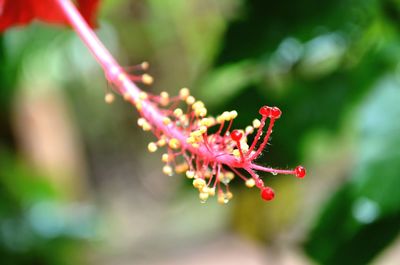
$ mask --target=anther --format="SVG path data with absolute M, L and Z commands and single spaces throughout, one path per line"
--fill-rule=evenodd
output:
M 148 70 L 150 66 L 148 62 L 146 61 L 145 61 L 141 63 L 140 66 L 143 70 Z
M 191 105 L 195 102 L 195 98 L 192 96 L 188 96 L 186 99 L 186 103 L 189 105 Z
M 178 139 L 174 138 L 173 138 L 169 140 L 169 144 L 168 142 L 170 148 L 174 149 L 178 149 L 180 147 L 180 143 Z
M 191 170 L 187 170 L 186 173 L 186 177 L 190 179 L 193 179 L 195 175 L 195 172 Z
M 254 132 L 254 128 L 251 126 L 247 126 L 245 129 L 246 134 L 252 134 Z
M 156 152 L 158 148 L 156 144 L 157 143 L 151 142 L 148 144 L 148 150 L 151 152 Z
M 139 93 L 139 99 L 144 100 L 148 98 L 148 97 L 147 93 L 142 91 L 142 92 Z
M 171 122 L 170 118 L 166 117 L 164 117 L 163 120 L 163 124 L 165 125 L 169 125 Z
M 193 180 L 193 185 L 194 187 L 199 189 L 203 188 L 206 184 L 205 180 L 200 178 L 197 178 Z
M 171 159 L 170 158 L 169 154 L 165 153 L 162 155 L 162 162 L 166 162 L 164 163 L 170 162 Z
M 245 183 L 245 185 L 249 188 L 251 188 L 255 186 L 255 180 L 252 178 L 248 179 L 247 179 Z
M 175 166 L 175 172 L 180 174 L 181 173 L 186 172 L 188 169 L 188 164 L 185 162 L 182 163 Z
M 182 100 L 185 100 L 189 97 L 190 93 L 189 89 L 187 88 L 182 88 L 181 90 L 180 88 L 179 95 Z
M 166 92 L 164 91 L 160 93 L 160 98 L 161 96 L 160 102 L 162 106 L 165 106 L 169 104 L 169 94 Z
M 131 98 L 130 94 L 128 93 L 130 92 L 124 92 L 123 94 L 123 98 L 125 101 L 129 101 Z
M 174 110 L 174 115 L 178 118 L 182 116 L 183 114 L 183 113 L 182 109 L 178 108 Z
M 108 94 L 107 92 L 104 99 L 107 104 L 111 104 L 115 99 L 115 97 L 113 93 L 109 92 Z
M 152 84 L 154 80 L 153 77 L 148 74 L 143 74 L 141 77 L 143 83 L 147 85 L 151 85 Z
M 214 188 L 209 188 L 208 190 L 208 194 L 211 196 L 215 196 L 215 188 L 213 187 Z
M 200 201 L 204 203 L 208 198 L 209 197 L 209 193 L 201 192 L 200 194 L 199 192 L 199 197 Z
M 171 166 L 167 165 L 166 164 L 163 168 L 163 173 L 169 176 L 173 175 L 172 174 L 172 170 Z
M 254 119 L 252 123 L 253 127 L 257 129 L 261 126 L 261 124 L 260 120 L 256 119 Z

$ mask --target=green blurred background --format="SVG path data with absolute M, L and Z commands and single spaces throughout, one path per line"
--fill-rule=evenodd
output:
M 198 203 L 198 197 L 183 176 L 166 177 L 161 172 L 162 165 L 159 155 L 148 154 L 145 147 L 154 137 L 139 130 L 136 124 L 137 114 L 133 107 L 120 100 L 111 105 L 104 104 L 104 93 L 108 88 L 101 69 L 71 30 L 37 23 L 25 28 L 13 28 L 0 37 L 0 264 L 7 264 L 251 264 L 297 265 L 308 264 L 400 264 L 400 0 L 305 0 L 301 1 L 233 0 L 106 0 L 102 3 L 97 33 L 123 66 L 135 65 L 145 60 L 151 63 L 150 73 L 156 78 L 155 85 L 143 89 L 155 93 L 165 90 L 174 95 L 182 87 L 189 86 L 194 95 L 204 101 L 213 115 L 233 108 L 240 113 L 234 126 L 242 128 L 256 118 L 260 105 L 277 105 L 284 113 L 277 124 L 269 148 L 259 163 L 284 168 L 302 164 L 308 169 L 308 177 L 301 181 L 289 176 L 262 176 L 277 192 L 276 200 L 264 203 L 256 190 L 246 190 L 240 182 L 233 186 L 235 198 L 225 207 L 211 200 L 205 205 Z

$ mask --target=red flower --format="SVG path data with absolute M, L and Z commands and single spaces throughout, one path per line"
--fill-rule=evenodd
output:
M 46 22 L 65 25 L 69 25 L 62 11 L 54 0 L 0 0 L 0 32 L 4 31 L 13 26 L 19 26 L 28 24 L 36 19 Z M 96 25 L 95 19 L 100 0 L 77 0 L 77 4 L 78 8 L 85 19 L 92 28 Z

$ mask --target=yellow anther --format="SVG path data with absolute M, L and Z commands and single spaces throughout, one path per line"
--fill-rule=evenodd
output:
M 148 122 L 143 118 L 139 118 L 137 122 L 137 124 L 141 127 L 146 123 Z
M 221 115 L 217 116 L 217 117 L 216 121 L 219 123 L 221 123 L 225 121 L 224 117 Z
M 195 115 L 201 117 L 203 117 L 207 115 L 207 109 L 203 107 L 204 108 L 196 108 L 195 111 Z
M 207 132 L 207 127 L 205 126 L 200 126 L 199 131 L 203 134 Z
M 252 126 L 248 126 L 245 128 L 245 132 L 248 134 L 252 134 L 254 132 L 254 128 Z
M 200 130 L 196 130 L 190 133 L 190 135 L 191 137 L 196 138 L 200 138 L 202 136 L 202 132 Z
M 215 196 L 215 188 L 213 187 L 214 188 L 209 188 L 208 191 L 209 196 Z
M 245 185 L 249 188 L 251 188 L 255 186 L 255 180 L 252 178 L 248 179 L 247 179 L 245 183 Z
M 208 118 L 203 118 L 202 120 L 201 118 L 200 125 L 203 126 L 209 127 L 213 125 L 212 123 L 212 119 Z
M 240 153 L 238 149 L 234 149 L 232 153 L 235 157 L 240 157 Z
M 186 103 L 189 105 L 193 104 L 195 102 L 195 98 L 192 96 L 188 96 L 186 99 Z
M 253 127 L 257 129 L 258 128 L 259 128 L 261 124 L 260 120 L 256 119 L 254 119 L 252 123 Z
M 197 143 L 193 143 L 192 146 L 194 148 L 198 148 L 201 146 Z
M 182 116 L 183 114 L 183 113 L 182 109 L 178 108 L 177 107 L 174 111 L 174 115 L 178 118 Z
M 228 111 L 224 111 L 226 112 L 223 112 L 221 116 L 222 116 L 222 117 L 225 121 L 229 121 L 230 119 L 230 113 Z
M 169 140 L 169 144 L 168 142 L 170 148 L 174 149 L 178 149 L 180 147 L 180 143 L 178 139 L 174 138 L 173 138 Z
M 160 97 L 161 97 L 160 101 L 161 105 L 165 106 L 169 104 L 169 94 L 166 92 L 164 91 L 160 93 Z
M 107 104 L 111 104 L 115 99 L 115 97 L 113 93 L 106 93 L 104 99 Z
M 166 139 L 163 137 L 161 138 L 157 141 L 157 145 L 160 147 L 162 147 L 166 145 Z
M 229 171 L 226 171 L 225 174 L 226 177 L 231 180 L 234 179 L 235 176 L 233 172 Z
M 152 84 L 154 80 L 153 77 L 148 74 L 143 74 L 142 77 L 142 82 L 147 85 L 151 85 Z
M 189 165 L 185 162 L 182 163 L 175 166 L 175 171 L 178 173 L 182 173 L 187 171 L 189 166 L 187 166 Z
M 123 98 L 125 101 L 129 101 L 131 98 L 130 94 L 128 93 L 130 92 L 124 92 L 123 94 Z
M 180 88 L 179 95 L 182 100 L 185 100 L 189 97 L 190 93 L 189 89 L 187 88 L 182 88 L 181 90 Z
M 168 175 L 172 175 L 172 167 L 168 165 L 165 165 L 162 170 L 164 174 Z
M 152 128 L 150 124 L 146 122 L 146 123 L 143 124 L 142 129 L 145 131 L 150 131 Z
M 200 194 L 199 192 L 199 197 L 202 203 L 203 202 L 204 202 L 208 199 L 209 195 L 208 193 L 202 192 Z
M 137 101 L 135 104 L 136 108 L 140 111 L 142 110 L 142 105 L 141 101 Z
M 171 119 L 167 117 L 164 117 L 163 120 L 163 124 L 165 125 L 169 125 L 171 123 Z
M 208 170 L 209 171 L 207 171 L 204 173 L 204 177 L 207 179 L 211 178 L 212 174 L 212 172 Z
M 224 195 L 221 191 L 220 193 L 219 191 L 217 200 L 219 204 L 225 204 L 229 201 L 227 200 L 226 200 Z
M 193 179 L 195 175 L 195 172 L 191 170 L 187 170 L 186 173 L 186 177 L 190 179 Z
M 182 124 L 186 124 L 188 121 L 188 119 L 186 115 L 182 115 L 179 119 Z
M 144 100 L 148 98 L 148 94 L 147 93 L 142 91 L 142 92 L 139 93 L 139 99 Z
M 225 197 L 226 199 L 231 200 L 233 198 L 233 194 L 232 193 L 228 191 L 228 192 L 225 193 Z
M 192 105 L 192 109 L 204 108 L 202 107 L 204 107 L 204 103 L 201 101 L 197 101 Z
M 118 78 L 119 81 L 123 82 L 127 80 L 128 80 L 128 78 L 126 74 L 124 73 L 119 73 L 117 78 Z
M 234 111 L 230 111 L 230 115 L 231 119 L 235 119 L 238 115 L 237 111 L 233 110 Z
M 143 70 L 147 70 L 150 66 L 148 62 L 145 61 L 140 64 L 142 65 L 140 65 Z
M 200 178 L 195 178 L 193 181 L 193 186 L 198 189 L 199 189 L 203 188 L 206 184 L 205 180 Z
M 209 189 L 207 185 L 206 185 L 200 189 L 198 190 L 202 193 L 207 193 L 208 194 Z
M 158 148 L 156 144 L 157 143 L 151 142 L 148 144 L 148 150 L 151 152 L 156 152 Z
M 248 151 L 249 147 L 247 143 L 248 142 L 241 141 L 241 147 L 243 151 Z
M 187 138 L 186 141 L 188 144 L 192 144 L 195 143 L 195 138 L 192 136 L 191 136 Z
M 165 153 L 162 155 L 162 157 L 161 161 L 166 163 L 171 161 L 172 159 L 171 160 L 169 154 Z

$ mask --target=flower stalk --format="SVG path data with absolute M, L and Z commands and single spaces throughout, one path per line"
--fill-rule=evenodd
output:
M 179 95 L 171 98 L 167 92 L 163 92 L 159 95 L 151 95 L 141 90 L 134 82 L 148 84 L 152 83 L 152 77 L 146 74 L 139 76 L 131 76 L 119 65 L 85 21 L 70 0 L 55 0 L 58 4 L 72 27 L 86 45 L 103 69 L 106 77 L 117 93 L 136 107 L 141 117 L 138 120 L 138 124 L 143 130 L 152 132 L 156 137 L 158 141 L 149 143 L 148 148 L 150 152 L 155 152 L 162 147 L 168 151 L 162 155 L 162 160 L 165 164 L 162 171 L 167 175 L 171 175 L 175 172 L 180 173 L 185 173 L 186 177 L 193 180 L 193 186 L 199 190 L 199 197 L 201 202 L 205 202 L 209 197 L 217 195 L 218 202 L 227 203 L 233 196 L 229 189 L 229 183 L 236 175 L 245 181 L 246 186 L 250 188 L 254 186 L 260 189 L 262 199 L 271 201 L 275 196 L 272 188 L 265 186 L 263 181 L 256 172 L 261 171 L 275 174 L 290 174 L 302 179 L 305 175 L 305 169 L 299 166 L 292 170 L 275 169 L 258 165 L 254 162 L 260 155 L 268 143 L 275 121 L 280 118 L 281 112 L 278 108 L 265 106 L 260 109 L 261 121 L 257 119 L 244 130 L 231 130 L 234 118 L 238 115 L 236 111 L 227 111 L 216 117 L 207 116 L 207 110 L 202 102 L 195 99 L 187 88 L 181 89 Z M 256 132 L 250 148 L 247 142 L 247 137 Z M 105 100 L 109 103 L 113 101 L 113 95 L 107 94 Z M 139 68 L 146 71 L 148 64 L 143 62 Z M 209 133 L 212 127 L 216 128 L 216 133 Z M 269 119 L 269 126 L 265 125 Z

